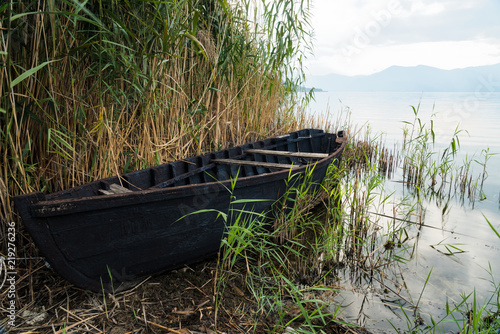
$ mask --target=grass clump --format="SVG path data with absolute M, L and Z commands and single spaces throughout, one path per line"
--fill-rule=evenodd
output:
M 417 195 L 429 198 L 435 198 L 441 201 L 457 196 L 463 203 L 466 199 L 472 204 L 478 200 L 484 200 L 483 186 L 487 173 L 485 168 L 487 161 L 495 154 L 486 149 L 482 150 L 479 158 L 465 156 L 461 164 L 457 163 L 460 147 L 460 136 L 468 131 L 456 127 L 449 144 L 436 151 L 436 135 L 433 120 L 430 120 L 430 126 L 419 117 L 420 105 L 416 107 L 412 106 L 414 118 L 412 122 L 405 121 L 404 138 L 402 153 L 403 165 L 403 177 L 408 189 L 417 191 Z M 480 175 L 473 175 L 472 161 L 482 168 Z
M 335 293 L 335 288 L 323 283 L 331 268 L 331 252 L 328 246 L 332 244 L 327 239 L 332 236 L 330 223 L 316 206 L 324 199 L 324 187 L 311 181 L 314 166 L 304 176 L 294 175 L 287 181 L 292 185 L 282 199 L 279 207 L 284 209 L 280 213 L 272 229 L 268 220 L 259 215 L 250 216 L 238 214 L 234 222 L 228 229 L 227 236 L 223 242 L 217 276 L 218 297 L 223 298 L 222 291 L 228 287 L 231 281 L 237 279 L 242 281 L 244 289 L 241 293 L 253 301 L 253 330 L 257 332 L 281 332 L 293 329 L 303 332 L 331 331 L 333 327 L 338 326 L 339 321 L 336 316 L 339 310 L 330 310 L 328 301 Z M 336 168 L 333 164 L 329 172 L 332 176 Z M 218 305 L 222 308 L 225 300 L 219 299 Z

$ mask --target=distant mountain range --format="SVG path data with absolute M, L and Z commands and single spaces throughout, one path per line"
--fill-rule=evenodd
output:
M 478 91 L 486 93 L 489 92 L 500 92 L 500 64 L 449 70 L 444 70 L 432 67 L 426 66 L 407 67 L 393 66 L 375 74 L 363 76 L 347 76 L 335 74 L 331 74 L 323 76 L 312 76 L 308 77 L 306 83 L 307 87 L 321 88 L 324 91 L 373 91 L 418 92 L 471 92 Z

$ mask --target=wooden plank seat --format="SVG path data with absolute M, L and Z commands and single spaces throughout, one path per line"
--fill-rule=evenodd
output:
M 329 155 L 325 153 L 321 153 L 299 152 L 277 151 L 273 150 L 257 149 L 248 149 L 244 151 L 247 153 L 257 154 L 272 155 L 290 157 L 304 158 L 321 159 L 329 156 Z
M 126 188 L 120 185 L 116 184 L 112 184 L 109 186 L 109 190 L 107 190 L 99 189 L 99 193 L 105 195 L 111 195 L 115 194 L 128 193 L 132 192 L 132 190 Z

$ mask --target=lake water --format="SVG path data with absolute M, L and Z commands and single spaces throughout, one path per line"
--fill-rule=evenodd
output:
M 494 287 L 490 281 L 495 280 L 496 286 L 500 281 L 500 240 L 486 222 L 485 216 L 495 228 L 500 232 L 500 155 L 493 155 L 486 165 L 488 175 L 483 190 L 487 199 L 461 202 L 457 200 L 451 200 L 443 214 L 444 203 L 434 200 L 424 200 L 424 224 L 436 228 L 424 227 L 420 229 L 409 227 L 410 240 L 408 244 L 414 247 L 415 252 L 404 254 L 409 262 L 396 264 L 375 280 L 347 270 L 341 276 L 342 290 L 335 301 L 343 306 L 342 316 L 350 322 L 365 326 L 376 332 L 394 332 L 393 326 L 405 332 L 410 327 L 401 309 L 395 305 L 402 303 L 411 319 L 413 312 L 412 306 L 418 303 L 420 315 L 429 324 L 431 315 L 435 321 L 445 317 L 446 301 L 452 308 L 462 300 L 461 296 L 475 292 L 480 302 L 489 296 Z M 428 123 L 433 114 L 437 151 L 448 145 L 457 126 L 468 131 L 460 134 L 460 152 L 457 158 L 458 164 L 464 159 L 480 159 L 482 149 L 489 148 L 491 153 L 500 153 L 500 92 L 444 93 L 336 92 L 321 92 L 315 94 L 315 101 L 311 102 L 308 113 L 321 119 L 327 115 L 335 120 L 341 112 L 363 133 L 369 128 L 372 137 L 381 134 L 384 142 L 389 149 L 402 142 L 404 121 L 413 121 L 414 115 L 411 106 L 420 105 L 419 118 Z M 399 171 L 392 180 L 386 180 L 385 193 L 396 192 L 394 203 L 404 195 L 404 185 L 395 181 L 400 181 L 402 177 Z M 446 332 L 458 332 L 454 322 L 444 322 L 440 327 Z M 391 215 L 392 207 L 386 205 L 380 211 Z M 475 167 L 474 175 L 479 175 L 481 168 L 477 163 L 472 163 Z M 383 220 L 379 220 L 378 224 L 388 224 Z M 450 256 L 448 250 L 452 250 L 454 254 Z

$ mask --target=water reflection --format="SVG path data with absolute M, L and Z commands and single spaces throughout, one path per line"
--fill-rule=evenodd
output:
M 413 317 L 416 304 L 424 322 L 431 323 L 431 317 L 437 321 L 446 316 L 446 301 L 453 307 L 462 301 L 464 296 L 476 291 L 480 303 L 494 290 L 491 281 L 495 278 L 500 280 L 500 242 L 487 223 L 485 217 L 500 231 L 500 155 L 493 155 L 487 164 L 488 175 L 482 188 L 484 196 L 475 195 L 471 200 L 465 197 L 441 196 L 429 192 L 422 199 L 422 209 L 423 225 L 413 224 L 405 228 L 407 248 L 380 251 L 381 256 L 397 256 L 401 261 L 382 266 L 379 270 L 366 271 L 367 266 L 359 268 L 347 266 L 338 270 L 339 282 L 343 288 L 335 302 L 343 306 L 343 317 L 347 320 L 380 332 L 392 332 L 396 328 L 406 331 L 416 325 Z M 448 146 L 458 123 L 469 133 L 460 135 L 461 148 L 456 160 L 460 162 L 469 159 L 474 169 L 473 176 L 477 176 L 481 171 L 479 160 L 481 151 L 489 146 L 491 153 L 500 152 L 500 93 L 488 94 L 487 98 L 478 99 L 471 93 L 316 93 L 316 100 L 311 107 L 318 116 L 329 106 L 330 112 L 335 113 L 348 106 L 351 113 L 351 120 L 355 125 L 368 123 L 373 134 L 384 133 L 383 141 L 388 148 L 396 147 L 402 140 L 402 121 L 413 121 L 413 113 L 409 105 L 420 105 L 420 117 L 425 120 L 434 115 L 434 128 L 436 132 L 436 151 L 440 152 Z M 394 192 L 394 199 L 370 210 L 377 210 L 378 215 L 371 215 L 370 219 L 383 229 L 378 235 L 389 232 L 394 226 L 395 221 L 380 215 L 394 216 L 396 204 L 404 197 L 410 206 L 419 199 L 404 186 L 402 172 L 398 172 L 385 182 L 382 197 Z M 454 322 L 445 322 L 440 326 L 446 331 L 456 330 Z

